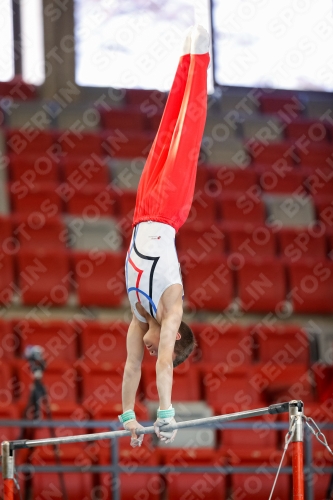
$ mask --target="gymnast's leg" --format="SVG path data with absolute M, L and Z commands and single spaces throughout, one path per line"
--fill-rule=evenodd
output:
M 209 61 L 208 47 L 209 43 L 209 35 L 201 26 L 192 28 L 190 44 L 187 37 L 185 44 L 187 51 L 190 47 L 190 54 L 186 54 L 181 57 L 175 78 L 162 119 L 158 132 L 148 157 L 139 185 L 133 225 L 143 221 L 152 220 L 169 224 L 177 230 L 185 221 L 191 206 L 194 191 L 197 163 L 207 110 L 207 69 Z

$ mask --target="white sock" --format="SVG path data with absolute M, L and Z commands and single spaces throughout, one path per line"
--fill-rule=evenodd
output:
M 191 47 L 191 37 L 194 26 L 192 26 L 188 28 L 185 33 L 185 39 L 183 45 L 182 55 L 185 55 L 190 53 Z
M 204 27 L 200 25 L 195 25 L 193 28 L 191 38 L 191 48 L 190 52 L 193 54 L 204 54 L 209 51 L 210 41 L 210 37 L 208 33 Z

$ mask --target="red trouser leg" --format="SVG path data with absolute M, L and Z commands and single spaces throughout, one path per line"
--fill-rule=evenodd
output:
M 178 230 L 187 218 L 192 202 L 195 184 L 197 164 L 206 117 L 207 107 L 207 69 L 209 61 L 209 53 L 200 55 L 194 54 L 182 56 L 166 106 L 158 132 L 150 152 L 139 184 L 133 225 L 143 221 L 153 220 L 169 224 Z

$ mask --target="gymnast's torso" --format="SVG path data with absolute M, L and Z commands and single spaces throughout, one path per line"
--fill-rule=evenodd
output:
M 139 313 L 136 304 L 139 302 L 146 312 L 156 320 L 158 305 L 165 290 L 170 286 L 176 284 L 182 285 L 182 280 L 180 268 L 175 245 L 175 229 L 170 225 L 154 221 L 148 221 L 137 224 L 134 228 L 130 245 L 127 255 L 125 264 L 126 286 L 128 295 L 132 310 L 136 317 L 142 322 L 147 323 L 146 319 Z

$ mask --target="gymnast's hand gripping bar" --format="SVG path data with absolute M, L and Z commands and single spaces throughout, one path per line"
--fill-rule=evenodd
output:
M 163 430 L 167 431 L 171 430 L 204 426 L 216 426 L 225 422 L 270 414 L 286 413 L 289 412 L 289 402 L 284 403 L 275 404 L 259 409 L 249 410 L 223 415 L 179 422 L 164 426 Z M 49 445 L 74 443 L 100 440 L 124 437 L 131 435 L 130 431 L 121 430 L 97 433 L 44 439 L 34 440 L 19 440 L 10 442 L 10 450 Z M 137 434 L 155 434 L 154 427 L 150 426 L 137 430 Z

